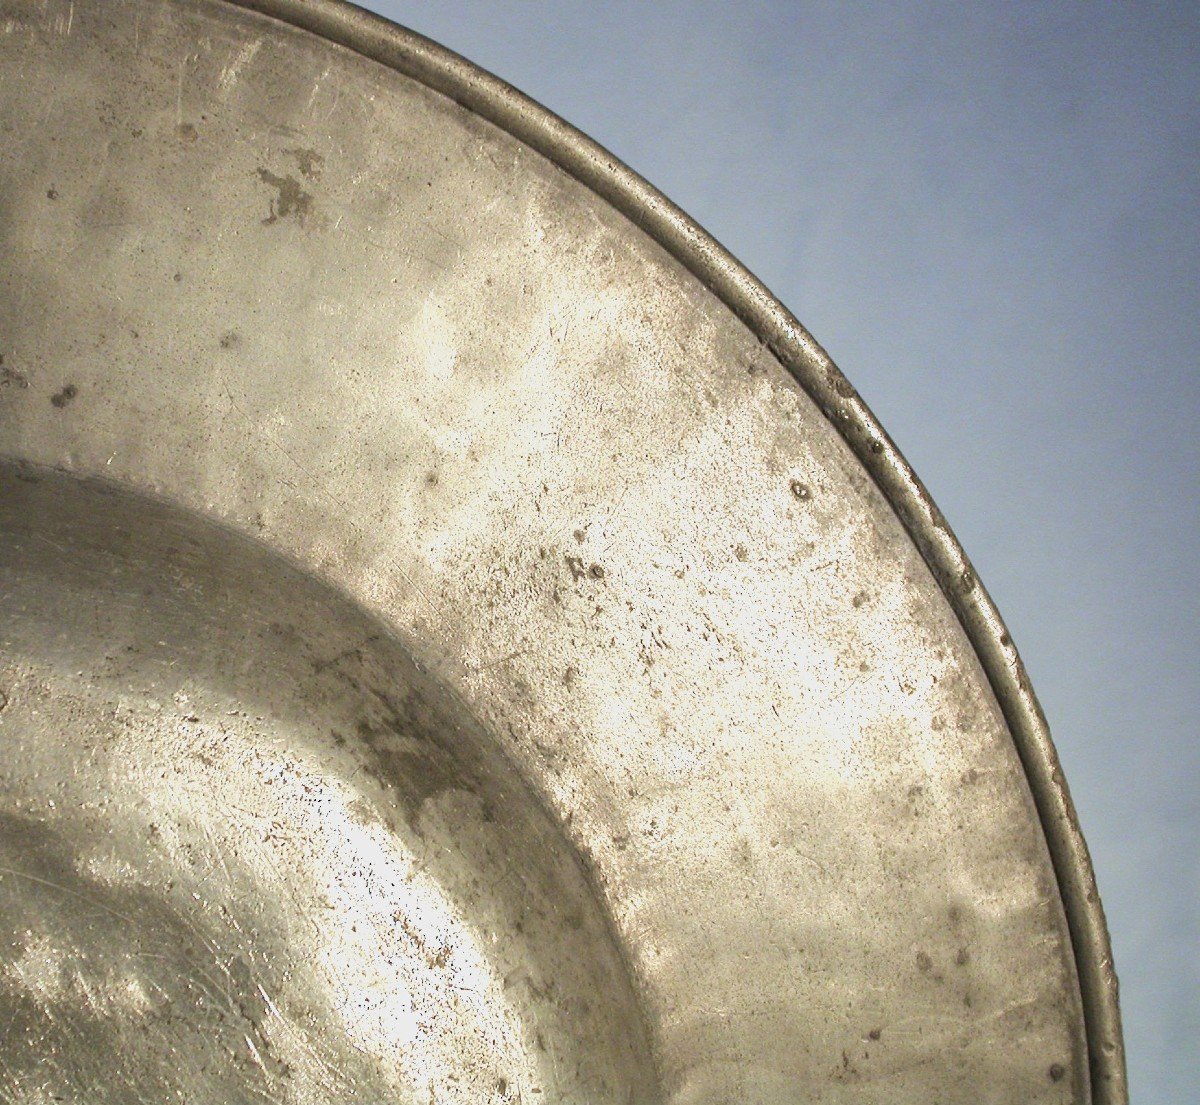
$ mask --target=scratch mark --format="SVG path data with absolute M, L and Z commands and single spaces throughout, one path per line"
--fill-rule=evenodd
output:
M 137 925 L 134 919 L 106 905 L 56 882 L 14 869 L 0 866 L 0 876 L 10 876 L 23 879 L 56 891 L 67 896 L 74 898 L 111 915 L 131 926 Z
M 180 61 L 178 71 L 176 106 L 177 112 L 176 125 L 180 128 L 183 124 L 183 92 L 186 69 L 190 63 L 198 58 L 198 54 L 187 54 Z
M 305 113 L 310 112 L 323 83 L 328 76 L 330 71 L 329 67 L 327 67 L 317 79 L 314 84 L 307 103 L 305 106 Z
M 849 680 L 834 694 L 826 700 L 828 705 L 832 705 L 839 702 L 858 684 L 867 679 L 870 674 L 870 672 L 858 674 Z
M 257 39 L 252 42 L 244 44 L 232 61 L 222 69 L 218 82 L 223 95 L 228 95 L 241 76 L 242 70 L 252 62 L 261 47 L 261 39 Z
M 528 646 L 523 646 L 499 657 L 476 666 L 475 671 L 479 673 L 504 664 L 529 652 Z

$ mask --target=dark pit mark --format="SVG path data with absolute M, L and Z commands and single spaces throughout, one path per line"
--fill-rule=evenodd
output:
M 873 1041 L 879 1041 L 883 1031 L 879 1028 L 874 1028 L 868 1032 L 868 1038 Z
M 1053 1063 L 1048 1070 L 1048 1074 L 1051 1080 L 1055 1082 L 1061 1081 L 1064 1077 L 1066 1073 L 1065 1067 L 1059 1063 Z
M 51 397 L 50 401 L 54 407 L 61 409 L 65 408 L 75 399 L 78 394 L 78 388 L 73 384 L 67 384 L 56 394 Z
M 792 480 L 790 484 L 790 489 L 793 496 L 797 499 L 802 501 L 806 501 L 810 499 L 812 494 L 810 488 L 799 480 Z
M 279 176 L 262 167 L 257 170 L 258 177 L 263 183 L 276 190 L 276 196 L 269 200 L 269 215 L 260 221 L 265 225 L 272 225 L 281 219 L 292 218 L 303 226 L 312 210 L 312 196 L 300 186 L 300 182 L 292 175 Z
M 195 126 L 190 123 L 181 123 L 177 128 L 177 134 L 181 142 L 189 145 L 195 143 L 198 138 L 198 132 Z
M 228 331 L 221 336 L 219 342 L 221 349 L 230 349 L 240 344 L 241 340 L 240 334 L 236 331 Z
M 592 564 L 588 570 L 588 574 L 592 579 L 600 580 L 605 577 L 605 572 L 602 566 L 598 564 Z
M 46 195 L 49 200 L 55 201 L 59 198 L 59 193 L 55 187 L 52 186 L 47 189 Z
M 585 578 L 587 571 L 581 558 L 569 555 L 564 557 L 565 562 L 569 569 L 574 580 L 579 580 Z
M 955 959 L 956 965 L 960 967 L 964 966 L 969 962 L 970 956 L 969 951 L 964 947 L 960 947 L 957 952 Z
M 919 951 L 916 956 L 916 963 L 920 972 L 926 974 L 931 970 L 933 965 L 930 957 L 925 951 Z
M 860 591 L 852 598 L 852 603 L 855 608 L 861 608 L 869 599 L 869 594 L 865 591 Z

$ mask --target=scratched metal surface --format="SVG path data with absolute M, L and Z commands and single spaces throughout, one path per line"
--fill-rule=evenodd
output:
M 1087 1102 L 1090 1058 L 1071 934 L 1033 793 L 979 656 L 912 536 L 839 430 L 747 325 L 654 238 L 522 141 L 426 85 L 305 31 L 223 3 L 128 0 L 95 3 L 0 2 L 0 458 L 0 1098 L 18 1102 L 989 1102 Z

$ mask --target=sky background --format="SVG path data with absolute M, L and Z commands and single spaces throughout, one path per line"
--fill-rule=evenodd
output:
M 1195 344 L 1200 298 L 1200 4 L 1052 3 L 614 3 L 376 0 L 367 6 L 446 45 L 511 82 L 606 146 L 688 212 L 773 290 L 828 350 L 878 416 L 941 506 L 1007 621 L 1048 717 L 1093 858 L 1115 948 L 1134 1101 L 1181 1105 L 1200 1102 L 1200 678 L 1200 507 L 1200 385 Z

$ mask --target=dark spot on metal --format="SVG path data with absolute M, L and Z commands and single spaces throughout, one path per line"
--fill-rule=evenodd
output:
M 187 144 L 192 144 L 196 142 L 198 138 L 198 132 L 195 126 L 190 123 L 181 123 L 177 128 L 177 134 L 180 140 Z
M 49 200 L 54 201 L 59 197 L 59 193 L 55 187 L 52 186 L 47 189 L 46 195 Z
M 843 398 L 853 398 L 856 394 L 855 389 L 841 372 L 836 369 L 831 367 L 827 373 L 827 378 L 837 395 Z
M 881 441 L 875 440 L 871 442 L 870 451 L 874 454 L 881 454 L 884 450 L 884 445 Z
M 853 598 L 852 603 L 855 608 L 861 608 L 869 599 L 869 594 L 865 591 L 859 591 Z
M 919 951 L 916 956 L 916 964 L 919 970 L 923 973 L 928 973 L 932 968 L 933 964 L 929 955 L 923 951 Z
M 579 580 L 585 577 L 587 572 L 581 558 L 572 556 L 565 556 L 564 559 L 569 569 L 574 580 Z
M 309 180 L 316 180 L 320 178 L 325 158 L 313 149 L 296 148 L 285 151 L 294 157 L 300 172 L 303 177 Z
M 172 278 L 174 283 L 180 283 L 182 279 L 182 274 L 178 271 L 174 273 Z
M 52 405 L 59 409 L 65 408 L 78 395 L 78 390 L 76 386 L 72 384 L 66 384 L 58 393 L 51 397 L 51 401 Z
M 239 333 L 235 331 L 229 331 L 221 336 L 219 342 L 221 349 L 230 349 L 241 343 L 241 337 Z
M 299 181 L 292 175 L 279 176 L 260 166 L 256 174 L 263 183 L 276 190 L 276 196 L 269 201 L 269 212 L 267 217 L 262 220 L 263 225 L 271 225 L 285 218 L 293 218 L 303 226 L 312 210 L 312 195 L 301 188 Z
M 598 564 L 592 564 L 589 569 L 588 572 L 591 578 L 598 580 L 603 579 L 605 575 L 605 572 L 602 566 Z
M 969 961 L 970 955 L 966 947 L 960 947 L 957 952 L 955 959 L 956 965 L 960 967 L 965 966 Z
M 882 1031 L 880 1028 L 874 1028 L 868 1032 L 868 1038 L 873 1041 L 877 1041 L 881 1039 Z
M 0 691 L 0 711 L 4 710 L 7 706 L 9 702 L 8 696 L 2 691 Z
M 585 532 L 581 529 L 577 529 L 573 531 L 573 536 L 577 543 L 582 544 L 585 538 Z
M 959 581 L 961 586 L 964 591 L 968 591 L 972 590 L 975 584 L 975 579 L 973 574 L 969 569 L 962 572 Z
M 744 562 L 748 560 L 749 555 L 748 550 L 745 544 L 740 543 L 735 547 L 734 554 L 737 560 Z
M 790 484 L 790 490 L 794 497 L 802 501 L 811 499 L 811 490 L 803 482 L 793 479 Z
M 1048 1070 L 1048 1074 L 1051 1080 L 1055 1082 L 1061 1081 L 1064 1077 L 1066 1072 L 1065 1067 L 1059 1063 L 1053 1063 Z
M 0 387 L 15 386 L 24 389 L 29 387 L 28 379 L 23 373 L 5 364 L 3 356 L 0 354 Z

